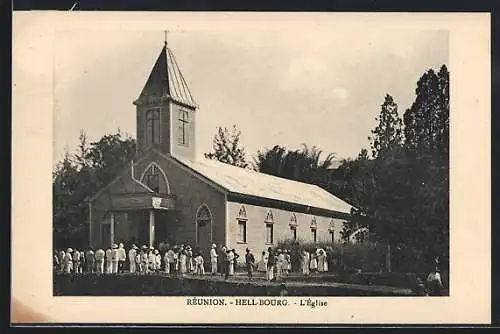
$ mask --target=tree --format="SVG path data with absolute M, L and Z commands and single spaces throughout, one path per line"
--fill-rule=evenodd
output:
M 117 134 L 107 134 L 98 141 L 88 144 L 88 139 L 84 131 L 80 131 L 80 141 L 77 152 L 72 155 L 66 153 L 64 159 L 56 165 L 53 175 L 53 235 L 55 245 L 66 247 L 85 247 L 88 243 L 88 208 L 86 200 L 118 175 L 134 156 L 135 152 L 135 140 L 128 136 L 123 137 L 119 130 Z
M 422 76 L 417 83 L 416 94 L 416 98 L 411 107 L 407 109 L 404 115 L 405 133 L 406 140 L 405 145 L 408 150 L 415 154 L 422 155 L 431 155 L 433 154 L 448 155 L 449 145 L 449 72 L 444 64 L 438 73 L 431 69 Z
M 381 106 L 381 110 L 379 116 L 375 119 L 379 122 L 375 129 L 371 131 L 372 135 L 369 138 L 373 159 L 383 155 L 394 147 L 402 143 L 402 121 L 398 114 L 398 108 L 392 97 L 388 93 L 385 97 L 384 103 Z
M 309 147 L 303 143 L 301 149 L 293 150 L 288 150 L 284 147 L 277 145 L 272 148 L 261 151 L 259 150 L 254 158 L 254 168 L 260 172 L 276 176 L 317 185 L 327 189 L 329 184 L 329 173 L 334 162 L 335 154 L 333 153 L 328 154 L 323 160 L 321 157 L 323 152 L 315 146 Z
M 244 149 L 240 145 L 240 139 L 241 131 L 234 124 L 230 132 L 226 127 L 218 127 L 215 135 L 213 139 L 213 152 L 205 153 L 204 156 L 209 159 L 215 160 L 239 167 L 246 168 L 248 165 L 246 161 Z

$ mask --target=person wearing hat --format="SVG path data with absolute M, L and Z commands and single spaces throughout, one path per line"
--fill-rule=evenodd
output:
M 80 273 L 81 265 L 81 255 L 80 253 L 76 248 L 73 252 L 73 271 L 75 274 L 79 274 Z
M 136 272 L 136 263 L 137 247 L 134 243 L 128 253 L 129 265 L 129 272 L 133 274 Z
M 277 258 L 272 248 L 270 246 L 268 249 L 268 255 L 266 275 L 266 279 L 270 281 L 275 281 L 276 279 L 274 276 L 274 272 Z
M 95 253 L 96 267 L 97 273 L 100 274 L 104 274 L 104 267 L 105 253 L 103 249 L 99 248 Z
M 210 252 L 211 270 L 211 274 L 214 275 L 218 274 L 217 273 L 217 270 L 218 256 L 216 248 L 216 244 L 212 244 Z
M 302 274 L 305 276 L 309 276 L 310 274 L 310 268 L 309 270 L 310 262 L 310 253 L 305 249 L 302 250 L 301 258 L 301 262 Z
M 146 274 L 148 271 L 148 253 L 147 255 L 148 247 L 144 245 L 141 248 L 141 254 L 140 261 L 141 259 L 140 266 L 140 270 L 141 274 Z
M 188 245 L 186 248 L 186 272 L 189 273 L 193 273 L 196 269 L 194 265 L 192 248 Z
M 166 274 L 170 275 L 175 274 L 175 264 L 176 260 L 175 259 L 175 253 L 173 248 L 169 248 L 166 252 L 164 257 L 165 261 L 165 270 Z
M 187 268 L 187 262 L 186 264 L 187 256 L 187 251 L 181 247 L 181 250 L 180 250 L 178 259 L 179 263 L 179 268 L 180 276 L 182 277 L 186 274 Z
M 162 267 L 162 258 L 161 254 L 159 250 L 156 250 L 156 269 L 158 273 L 161 271 Z
M 106 263 L 106 272 L 107 274 L 111 274 L 112 272 L 112 249 L 110 248 L 108 248 L 105 253 Z
M 255 259 L 249 248 L 246 248 L 245 260 L 246 268 L 249 279 L 252 279 L 253 275 L 253 271 L 255 264 Z
M 118 267 L 119 257 L 118 246 L 117 244 L 113 244 L 112 247 L 112 272 L 113 274 L 117 274 L 118 272 Z
M 125 262 L 127 258 L 127 254 L 123 243 L 120 243 L 118 249 L 118 271 L 119 273 L 123 273 L 125 268 Z
M 64 273 L 65 269 L 65 251 L 62 249 L 61 249 L 58 254 L 59 260 L 59 271 L 60 273 Z
M 154 272 L 155 268 L 155 257 L 154 250 L 155 250 L 153 246 L 151 246 L 149 247 L 148 256 L 148 260 L 147 273 L 151 273 Z
M 204 259 L 201 253 L 202 252 L 197 252 L 197 254 L 195 258 L 194 257 L 195 267 L 195 272 L 196 274 L 201 276 L 205 275 L 204 264 Z
M 68 248 L 65 254 L 64 264 L 65 268 L 65 271 L 63 271 L 67 274 L 69 274 L 71 273 L 73 269 L 73 265 L 72 252 L 73 252 L 72 248 Z
M 234 275 L 235 259 L 235 251 L 234 253 L 233 249 L 229 249 L 228 252 L 228 264 L 229 268 L 228 271 L 228 275 L 230 276 Z
M 281 279 L 284 275 L 285 260 L 285 256 L 284 255 L 283 250 L 279 249 L 277 251 L 278 257 L 277 255 L 276 270 L 276 278 L 277 280 Z

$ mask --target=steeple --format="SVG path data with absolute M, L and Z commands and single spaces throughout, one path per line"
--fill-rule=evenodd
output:
M 137 100 L 133 101 L 137 110 L 137 150 L 139 154 L 152 146 L 156 147 L 168 155 L 174 155 L 182 158 L 195 159 L 195 149 L 194 130 L 197 105 L 191 93 L 172 51 L 168 46 L 166 31 L 164 44 L 147 80 Z
M 161 98 L 166 99 L 170 98 L 177 102 L 187 105 L 194 108 L 198 107 L 183 76 L 172 51 L 168 46 L 167 39 L 167 32 L 165 32 L 165 38 L 164 45 L 155 63 L 148 79 L 138 99 L 133 104 L 139 104 L 155 98 Z

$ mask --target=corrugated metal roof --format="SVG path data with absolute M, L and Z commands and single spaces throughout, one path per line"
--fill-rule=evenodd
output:
M 176 101 L 196 108 L 197 105 L 192 95 L 176 61 L 173 52 L 166 46 L 164 46 L 161 51 L 159 56 L 156 61 L 154 66 L 137 101 L 145 100 L 152 98 L 169 97 Z
M 177 158 L 181 162 L 231 192 L 265 198 L 273 199 L 296 204 L 304 205 L 337 212 L 346 213 L 350 214 L 352 206 L 344 201 L 323 189 L 317 186 L 305 183 L 282 178 L 235 166 L 204 158 L 200 158 L 194 161 Z

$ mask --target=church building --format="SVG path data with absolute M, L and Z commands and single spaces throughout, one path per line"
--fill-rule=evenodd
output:
M 247 247 L 257 254 L 285 239 L 313 242 L 325 241 L 334 243 L 340 241 L 343 222 L 349 218 L 352 206 L 317 186 L 277 177 L 196 156 L 196 132 L 198 108 L 170 48 L 165 43 L 137 100 L 133 102 L 136 107 L 136 127 L 137 149 L 135 160 L 116 178 L 92 197 L 89 202 L 90 246 L 95 247 L 108 247 L 113 243 L 117 243 L 158 246 L 161 241 L 171 244 L 188 244 L 201 249 L 204 253 L 208 253 L 211 244 L 226 245 L 243 255 Z

